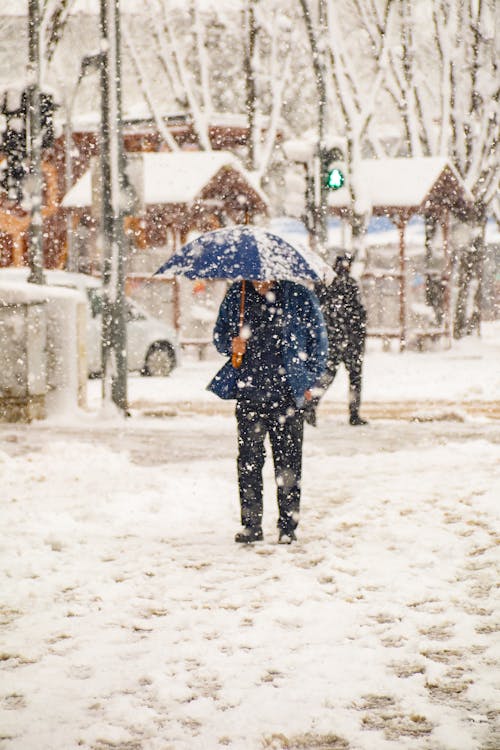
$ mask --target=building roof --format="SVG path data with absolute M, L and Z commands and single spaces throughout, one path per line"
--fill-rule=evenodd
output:
M 28 12 L 28 0 L 2 0 L 2 8 L 0 12 L 0 16 L 4 15 L 27 16 Z M 95 15 L 99 15 L 99 0 L 74 0 L 68 11 L 73 14 L 84 13 Z M 144 11 L 145 4 L 143 0 L 121 0 L 121 13 L 139 13 Z M 234 0 L 201 0 L 197 0 L 203 8 L 211 8 L 216 4 L 219 6 L 226 4 L 228 8 L 234 7 Z M 180 6 L 186 0 L 176 0 Z
M 389 209 L 400 210 L 406 213 L 429 210 L 433 207 L 441 208 L 445 206 L 458 208 L 473 202 L 473 197 L 458 173 L 445 157 L 418 157 L 416 158 L 374 159 L 361 161 L 357 177 L 357 200 L 363 211 L 373 209 L 373 213 L 385 212 Z M 348 208 L 350 199 L 348 187 L 328 193 L 328 204 L 331 209 Z
M 200 199 L 203 191 L 221 170 L 233 170 L 239 174 L 264 203 L 268 206 L 268 200 L 251 173 L 246 170 L 238 159 L 232 153 L 225 151 L 182 151 L 178 152 L 146 152 L 128 155 L 131 164 L 130 177 L 144 204 L 188 204 Z M 68 192 L 63 201 L 62 206 L 70 208 L 80 208 L 92 205 L 92 184 L 91 169 L 89 168 Z
M 83 208 L 91 205 L 92 189 L 92 184 L 91 171 L 89 168 L 76 182 L 66 194 L 62 202 L 63 207 L 72 208 Z

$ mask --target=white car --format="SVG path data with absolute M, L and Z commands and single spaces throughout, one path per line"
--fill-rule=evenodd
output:
M 179 362 L 179 347 L 177 335 L 172 327 L 147 313 L 133 300 L 126 298 L 126 306 L 127 362 L 129 371 L 137 371 L 144 375 L 167 377 Z M 101 368 L 102 289 L 100 279 L 83 274 L 54 270 L 44 270 L 47 285 L 70 287 L 85 292 L 88 302 L 87 331 L 87 355 L 89 376 L 98 376 Z M 26 281 L 31 271 L 27 268 L 2 268 L 0 272 L 0 279 L 13 282 Z
M 129 371 L 140 371 L 142 375 L 167 377 L 178 363 L 178 349 L 177 338 L 173 329 L 158 319 L 151 316 L 131 299 L 126 298 L 125 305 L 126 332 L 127 338 L 127 362 Z M 87 352 L 89 374 L 98 375 L 101 365 L 102 292 L 100 284 L 96 286 L 88 286 L 86 290 L 89 301 L 90 313 L 88 323 Z

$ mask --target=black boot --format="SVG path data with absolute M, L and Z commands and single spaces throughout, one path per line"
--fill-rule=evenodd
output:
M 241 531 L 236 534 L 234 541 L 237 543 L 241 543 L 246 544 L 264 540 L 263 539 L 263 532 L 261 527 L 251 526 L 244 526 Z
M 361 399 L 361 391 L 360 384 L 351 384 L 350 389 L 349 409 L 350 415 L 349 423 L 353 426 L 359 426 L 368 424 L 366 420 L 362 419 L 359 414 L 360 403 Z
M 359 416 L 359 413 L 355 412 L 351 412 L 349 421 L 350 425 L 355 426 L 359 426 L 366 425 L 368 424 L 367 420 L 365 420 Z
M 279 532 L 278 544 L 290 544 L 297 539 L 295 532 L 292 530 L 280 529 Z
M 308 424 L 312 426 L 317 426 L 317 411 L 318 401 L 315 399 L 305 402 L 304 409 L 304 421 Z

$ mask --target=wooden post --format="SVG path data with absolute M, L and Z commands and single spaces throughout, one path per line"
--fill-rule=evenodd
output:
M 181 324 L 181 309 L 180 290 L 179 279 L 175 278 L 173 280 L 173 309 L 174 327 L 178 335 L 180 334 Z M 174 241 L 174 246 L 172 254 L 176 253 L 183 244 L 183 242 L 186 237 L 180 230 L 174 227 L 173 229 Z
M 15 267 L 24 267 L 24 248 L 25 250 L 24 241 L 24 234 L 16 233 L 15 235 L 11 235 L 13 242 L 13 261 L 12 265 Z
M 400 333 L 400 352 L 404 351 L 406 347 L 406 275 L 405 236 L 406 218 L 399 216 L 398 226 L 399 232 L 399 271 L 400 275 L 399 284 L 399 311 Z
M 25 240 L 29 226 L 30 217 L 26 214 L 21 215 L 5 210 L 0 210 L 0 231 L 10 236 L 12 240 L 12 264 L 15 268 L 24 266 Z
M 450 226 L 449 211 L 446 207 L 443 216 L 443 247 L 444 269 L 443 273 L 444 289 L 444 332 L 447 345 L 449 349 L 451 345 L 451 286 L 452 262 L 449 241 L 449 230 Z

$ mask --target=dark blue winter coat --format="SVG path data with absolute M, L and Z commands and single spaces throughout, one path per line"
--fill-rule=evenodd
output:
M 327 334 L 322 312 L 315 294 L 302 285 L 289 281 L 279 281 L 283 310 L 283 332 L 282 357 L 287 379 L 298 407 L 304 404 L 304 392 L 314 385 L 326 367 L 328 348 Z M 231 358 L 232 348 L 232 339 L 239 335 L 239 316 L 241 292 L 241 282 L 237 282 L 230 287 L 221 305 L 214 330 L 213 340 L 218 352 Z M 238 369 L 233 368 L 230 359 L 216 375 L 207 388 L 222 399 L 235 399 L 238 395 Z

